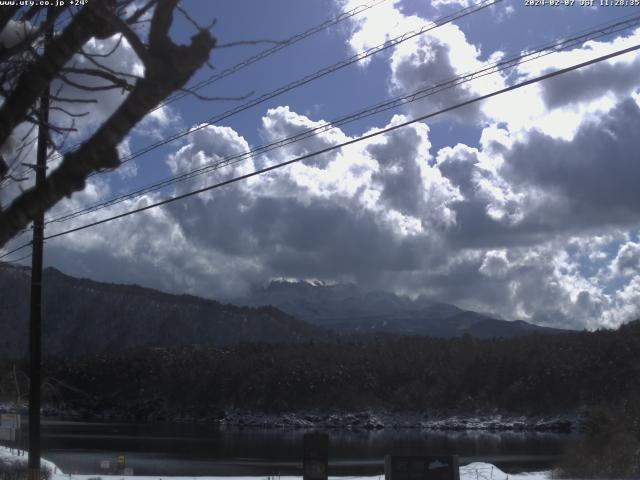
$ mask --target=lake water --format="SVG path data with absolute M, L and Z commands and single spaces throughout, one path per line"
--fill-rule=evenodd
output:
M 288 431 L 278 430 L 221 430 L 212 426 L 183 424 L 140 424 L 48 421 L 43 424 L 43 456 L 57 464 L 66 473 L 94 474 L 99 472 L 98 465 L 101 460 L 115 461 L 118 455 L 124 455 L 128 466 L 133 468 L 136 475 L 300 475 L 304 434 L 307 430 Z M 462 464 L 477 461 L 489 462 L 510 473 L 545 470 L 550 468 L 565 446 L 576 440 L 576 436 L 544 433 L 432 432 L 412 430 L 347 431 L 328 430 L 330 475 L 374 475 L 383 473 L 383 458 L 385 454 L 458 454 Z

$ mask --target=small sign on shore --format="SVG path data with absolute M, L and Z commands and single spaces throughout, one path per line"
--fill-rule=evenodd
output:
M 6 441 L 15 442 L 16 440 L 16 429 L 12 428 L 4 427 L 0 427 L 0 441 Z
M 21 418 L 19 414 L 13 413 L 4 413 L 0 415 L 0 427 L 11 428 L 17 430 L 21 428 Z

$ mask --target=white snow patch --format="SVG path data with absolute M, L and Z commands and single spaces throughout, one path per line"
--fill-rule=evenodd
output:
M 230 480 L 264 480 L 274 477 L 260 476 L 235 476 L 231 477 L 217 476 L 205 476 L 201 477 L 185 476 L 138 476 L 94 474 L 90 475 L 65 474 L 52 462 L 42 459 L 42 465 L 50 468 L 53 473 L 50 480 L 94 480 L 98 477 L 102 480 Z M 552 478 L 552 472 L 546 471 L 515 474 L 507 474 L 492 464 L 481 462 L 475 462 L 464 466 L 460 467 L 460 480 L 547 480 Z M 26 453 L 0 446 L 0 461 L 27 462 Z M 346 480 L 383 480 L 384 474 L 374 476 L 359 476 L 340 477 L 330 476 L 329 480 Z M 295 476 L 281 476 L 278 480 L 299 480 L 303 477 Z

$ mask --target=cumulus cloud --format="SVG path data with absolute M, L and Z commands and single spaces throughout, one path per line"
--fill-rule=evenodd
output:
M 635 155 L 639 146 L 632 125 L 640 124 L 640 104 L 637 91 L 637 57 L 631 56 L 584 71 L 572 79 L 540 84 L 446 117 L 440 123 L 462 123 L 473 130 L 478 142 L 459 143 L 455 138 L 433 142 L 439 125 L 419 123 L 239 183 L 204 193 L 122 222 L 70 236 L 68 243 L 48 245 L 52 258 L 64 259 L 72 272 L 119 281 L 136 281 L 168 290 L 229 299 L 270 278 L 314 278 L 330 282 L 355 281 L 366 287 L 389 289 L 442 301 L 512 319 L 522 319 L 546 325 L 575 328 L 613 327 L 638 315 L 640 252 L 637 237 L 628 233 L 640 223 L 639 199 L 633 182 L 639 173 Z M 502 52 L 483 52 L 458 25 L 448 25 L 396 48 L 388 54 L 388 94 L 405 93 L 480 67 L 484 59 L 498 60 Z M 166 161 L 170 172 L 177 175 L 241 154 L 252 147 L 241 132 L 225 126 L 207 126 L 191 133 Z M 173 193 L 179 194 L 353 139 L 346 131 L 335 127 L 293 144 L 176 185 Z M 403 14 L 397 2 L 386 2 L 354 18 L 348 48 L 359 51 L 380 43 L 399 33 L 422 26 L 427 19 Z M 265 111 L 257 128 L 265 144 L 324 125 L 325 121 L 280 105 Z M 497 75 L 429 98 L 392 118 L 387 125 L 370 126 L 367 134 L 508 83 Z M 631 40 L 623 38 L 597 43 L 518 68 L 508 81 L 525 78 L 587 58 Z M 150 194 L 115 207 L 117 212 L 158 200 L 161 194 Z M 166 111 L 142 124 L 150 130 L 167 125 Z M 88 201 L 110 186 L 96 183 L 78 203 Z M 568 81 L 581 83 L 572 89 Z
M 489 277 L 503 278 L 507 273 L 510 266 L 506 251 L 502 250 L 490 250 L 486 252 L 482 265 L 479 267 L 479 272 Z
M 639 139 L 629 126 L 640 122 L 640 109 L 634 101 L 629 99 L 620 103 L 606 115 L 583 124 L 578 130 L 572 142 L 556 139 L 535 131 L 530 132 L 525 142 L 517 142 L 506 155 L 501 171 L 511 184 L 528 191 L 528 197 L 543 197 L 537 213 L 541 221 L 559 228 L 564 226 L 581 224 L 590 226 L 611 224 L 632 223 L 638 220 L 640 196 L 634 180 L 640 173 L 635 153 L 640 146 Z
M 269 109 L 263 118 L 260 133 L 266 145 L 307 132 L 322 132 L 322 135 L 313 135 L 300 141 L 284 146 L 280 151 L 282 156 L 298 157 L 311 153 L 345 142 L 347 138 L 340 129 L 326 130 L 327 121 L 322 120 L 314 121 L 307 117 L 291 111 L 288 106 L 281 106 L 273 109 Z M 326 168 L 331 161 L 337 157 L 337 153 L 330 153 L 309 158 L 303 161 L 305 165 L 320 168 Z
M 617 98 L 626 97 L 639 87 L 637 79 L 640 68 L 640 53 L 631 52 L 624 55 L 591 65 L 545 81 L 541 85 L 541 97 L 549 109 L 590 102 L 603 97 Z M 525 78 L 535 76 L 585 61 L 636 45 L 640 37 L 640 28 L 607 41 L 590 41 L 577 48 L 547 56 L 535 61 L 518 65 L 518 77 Z
M 373 143 L 367 147 L 367 153 L 375 159 L 380 168 L 372 176 L 373 183 L 379 185 L 381 195 L 379 201 L 384 202 L 397 211 L 417 216 L 424 210 L 425 198 L 422 173 L 430 158 L 429 152 L 428 129 L 424 125 L 421 133 L 417 128 L 396 131 L 384 137 L 383 142 Z
M 165 136 L 168 130 L 174 131 L 183 126 L 183 120 L 181 115 L 176 109 L 169 105 L 160 105 L 151 111 L 135 128 L 133 133 L 150 139 L 154 141 L 158 140 L 162 140 Z
M 452 23 L 448 23 L 405 41 L 393 48 L 390 57 L 390 93 L 394 95 L 406 95 L 453 79 L 460 75 L 478 70 L 485 66 L 480 48 L 469 41 L 460 27 Z M 426 26 L 432 25 L 431 20 L 414 15 L 404 15 L 399 6 L 392 3 L 371 10 L 354 21 L 354 30 L 349 40 L 350 46 L 355 52 L 370 48 L 396 36 L 409 32 L 416 32 Z M 505 82 L 501 75 L 490 75 L 427 96 L 419 101 L 409 104 L 408 111 L 411 115 L 416 116 L 436 111 L 495 89 L 504 88 Z M 482 111 L 479 105 L 472 105 L 460 110 L 438 117 L 433 122 L 452 118 L 460 122 L 471 123 L 483 118 Z M 494 62 L 501 58 L 502 52 L 491 52 L 489 61 Z M 354 2 L 347 4 L 347 9 Z
M 531 85 L 485 101 L 481 108 L 483 115 L 495 123 L 504 124 L 515 135 L 524 135 L 533 128 L 551 137 L 572 141 L 582 123 L 607 113 L 617 106 L 620 102 L 634 95 L 640 86 L 637 81 L 640 53 L 631 52 L 620 56 Z M 603 41 L 590 41 L 574 49 L 558 52 L 518 65 L 510 81 L 516 82 L 575 65 L 637 44 L 640 37 L 640 29 Z
M 627 95 L 639 87 L 637 79 L 640 74 L 640 56 L 635 56 L 632 61 L 615 63 L 607 62 L 599 63 L 582 70 L 576 70 L 565 75 L 552 78 L 543 84 L 543 98 L 548 108 L 559 108 L 580 101 L 591 101 L 605 95 L 613 94 L 620 95 Z
M 412 93 L 433 85 L 437 85 L 456 78 L 460 75 L 482 69 L 485 64 L 480 60 L 481 54 L 479 48 L 469 42 L 460 28 L 453 24 L 446 24 L 426 34 L 399 45 L 393 52 L 390 64 L 391 72 L 392 92 L 400 94 Z M 487 92 L 504 87 L 502 76 L 494 75 L 485 77 L 447 89 L 411 104 L 408 109 L 411 114 L 415 116 L 433 112 L 470 99 Z M 472 123 L 482 118 L 479 104 L 472 105 L 437 118 L 437 122 L 452 117 L 458 121 Z M 501 52 L 495 52 L 490 60 L 496 61 L 501 57 Z
M 539 219 L 537 205 L 509 190 L 519 186 L 501 176 L 512 151 L 519 148 L 500 127 L 488 127 L 478 148 L 461 145 L 444 148 L 432 157 L 428 126 L 417 124 L 338 151 L 323 165 L 301 163 L 245 182 L 201 194 L 119 223 L 72 235 L 66 243 L 48 245 L 53 258 L 68 263 L 70 271 L 110 280 L 127 281 L 138 278 L 143 283 L 169 290 L 222 298 L 238 297 L 252 285 L 275 277 L 314 278 L 330 281 L 354 281 L 373 288 L 389 288 L 413 294 L 423 293 L 435 299 L 513 319 L 522 319 L 548 325 L 578 328 L 616 325 L 636 312 L 624 302 L 634 294 L 630 283 L 618 291 L 608 291 L 612 278 L 583 270 L 590 251 L 609 251 L 620 236 L 604 237 L 597 243 L 585 232 L 568 241 L 565 234 L 550 231 Z M 229 127 L 208 126 L 190 134 L 186 142 L 167 160 L 172 173 L 180 174 L 250 149 L 245 139 Z M 314 125 L 314 121 L 282 107 L 265 113 L 262 135 L 278 137 L 296 126 Z M 250 160 L 210 175 L 177 184 L 175 193 L 181 193 L 251 171 L 256 165 Z M 340 131 L 322 134 L 313 142 L 323 145 L 351 137 Z M 160 199 L 157 193 L 117 206 L 117 212 Z M 616 255 L 621 269 L 633 267 L 631 245 Z M 259 161 L 267 165 L 288 158 L 289 152 L 277 150 Z M 85 272 L 86 258 L 100 256 L 101 272 Z
M 115 275 L 118 263 L 133 262 L 149 277 L 158 276 L 159 272 L 182 271 L 181 275 L 169 275 L 174 279 L 170 289 L 207 295 L 226 296 L 236 295 L 253 283 L 273 276 L 306 277 L 312 272 L 316 278 L 366 281 L 378 272 L 412 270 L 422 263 L 421 252 L 427 239 L 420 237 L 423 219 L 403 210 L 403 201 L 396 198 L 407 195 L 406 189 L 395 190 L 392 185 L 396 178 L 386 174 L 401 157 L 420 163 L 428 170 L 428 128 L 419 126 L 342 152 L 321 168 L 306 163 L 240 184 L 205 193 L 160 209 L 154 214 L 140 216 L 141 221 L 126 220 L 111 228 L 78 234 L 75 241 L 54 248 L 60 251 L 72 248 L 89 253 L 106 249 L 108 245 L 127 245 L 110 254 L 111 266 L 103 275 Z M 167 160 L 172 173 L 180 174 L 249 150 L 247 142 L 230 127 L 207 126 L 190 134 L 187 143 Z M 217 172 L 214 177 L 202 176 L 177 184 L 175 193 L 180 193 L 254 170 L 253 162 L 249 160 Z M 263 124 L 274 128 L 269 134 L 278 135 L 295 125 L 309 125 L 310 120 L 283 108 L 266 113 Z M 201 270 L 189 271 L 194 254 L 216 260 L 208 266 L 213 272 L 211 281 L 201 284 L 195 281 Z M 152 193 L 134 201 L 122 202 L 113 213 L 150 203 L 159 197 Z M 337 138 L 348 138 L 344 132 L 326 132 L 314 141 L 331 143 Z M 424 195 L 425 186 L 418 168 L 418 183 L 411 183 L 412 195 Z M 263 162 L 276 162 L 289 152 L 278 151 Z M 421 158 L 414 154 L 419 149 L 425 151 Z M 380 198 L 396 208 L 386 208 Z M 412 142 L 404 145 L 405 134 Z M 389 158 L 394 151 L 399 158 Z M 229 280 L 215 283 L 216 278 Z
M 339 277 L 364 278 L 376 270 L 411 268 L 418 260 L 413 235 L 422 229 L 420 220 L 403 211 L 401 197 L 411 190 L 422 196 L 424 187 L 419 173 L 415 182 L 408 189 L 394 190 L 392 183 L 397 179 L 387 175 L 392 166 L 383 163 L 398 161 L 390 157 L 394 153 L 417 162 L 411 147 L 400 142 L 394 147 L 395 133 L 381 140 L 339 153 L 330 161 L 320 166 L 302 163 L 223 191 L 215 192 L 210 199 L 203 197 L 171 207 L 190 237 L 234 255 L 259 257 L 259 262 L 268 272 L 289 277 L 306 276 L 313 271 L 316 278 L 329 278 L 332 272 Z M 262 124 L 273 128 L 276 133 L 287 131 L 293 125 L 308 124 L 309 120 L 284 109 L 269 111 Z M 199 160 L 200 151 L 194 158 L 193 150 L 204 142 L 195 138 L 172 159 L 173 168 L 186 165 L 182 158 L 188 158 L 188 164 L 193 167 L 193 159 Z M 210 127 L 197 133 L 210 139 L 221 135 L 222 127 Z M 332 142 L 334 137 L 347 138 L 342 132 L 321 134 L 314 142 Z M 426 134 L 426 130 L 418 132 L 414 129 L 414 150 Z M 266 162 L 274 162 L 286 157 L 288 151 L 279 151 Z M 211 145 L 229 145 L 229 141 L 207 143 Z M 385 208 L 382 201 L 394 204 L 396 208 Z M 214 214 L 205 210 L 217 204 Z M 427 152 L 430 145 L 426 143 L 420 146 Z M 397 148 L 397 153 L 384 150 Z
M 576 326 L 614 325 L 637 314 L 636 309 L 622 307 L 634 288 L 615 275 L 602 275 L 614 241 L 593 242 L 591 237 L 597 230 L 603 239 L 611 229 L 632 228 L 638 221 L 638 202 L 632 180 L 638 176 L 633 154 L 638 148 L 630 125 L 638 123 L 637 80 L 638 54 L 628 55 L 487 101 L 470 111 L 457 113 L 455 121 L 478 124 L 478 119 L 484 122 L 478 146 L 459 144 L 440 149 L 433 161 L 447 186 L 447 206 L 452 222 L 435 234 L 446 247 L 441 253 L 453 259 L 447 266 L 430 266 L 431 275 L 414 275 L 437 297 L 493 312 L 496 304 L 508 305 L 499 312 L 511 318 L 535 319 L 546 324 L 564 323 Z M 446 79 L 481 67 L 483 55 L 499 60 L 502 52 L 484 52 L 469 42 L 460 27 L 451 25 L 396 48 L 390 55 L 390 93 L 414 91 L 428 82 Z M 513 82 L 567 66 L 637 43 L 638 31 L 605 41 L 590 42 L 581 47 L 521 65 L 509 79 Z M 383 14 L 391 19 L 392 29 L 378 29 L 379 17 L 357 21 L 350 42 L 352 48 L 369 46 L 382 39 L 383 32 L 414 28 L 422 19 L 402 14 L 397 6 Z M 497 75 L 482 85 L 475 83 L 430 98 L 423 104 L 408 109 L 413 116 L 507 85 L 505 79 Z M 628 275 L 634 258 L 630 246 L 619 252 L 618 275 L 624 266 Z M 568 236 L 591 246 L 572 253 L 566 248 Z M 622 286 L 624 294 L 615 285 Z
M 433 3 L 434 6 L 439 7 L 445 6 L 454 5 L 464 8 L 468 7 L 473 3 L 469 0 L 435 0 Z
M 621 247 L 612 263 L 614 272 L 621 275 L 636 275 L 640 274 L 640 244 L 633 242 L 628 242 Z

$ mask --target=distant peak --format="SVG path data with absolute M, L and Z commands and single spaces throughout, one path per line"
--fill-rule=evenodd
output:
M 274 278 L 266 285 L 265 289 L 288 287 L 311 287 L 324 288 L 341 286 L 340 283 L 315 279 L 307 279 L 285 278 Z

